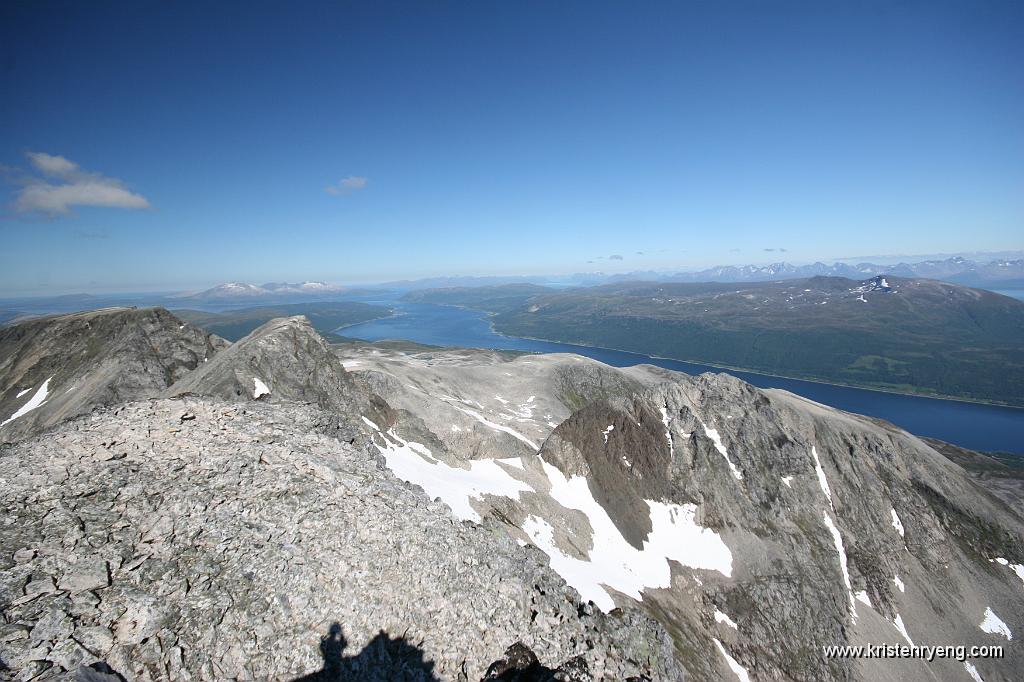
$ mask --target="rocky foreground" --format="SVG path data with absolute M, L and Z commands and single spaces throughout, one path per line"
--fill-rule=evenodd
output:
M 314 407 L 227 403 L 190 398 L 136 403 L 100 411 L 61 426 L 43 437 L 0 449 L 0 598 L 5 622 L 0 626 L 0 657 L 10 679 L 54 680 L 100 661 L 127 680 L 270 679 L 479 680 L 496 661 L 500 669 L 506 648 L 521 641 L 552 671 L 578 655 L 589 677 L 682 679 L 670 639 L 655 621 L 633 608 L 606 615 L 583 603 L 547 565 L 546 557 L 533 547 L 520 547 L 492 523 L 477 525 L 455 521 L 440 502 L 431 502 L 381 469 L 376 457 L 334 438 L 339 423 Z

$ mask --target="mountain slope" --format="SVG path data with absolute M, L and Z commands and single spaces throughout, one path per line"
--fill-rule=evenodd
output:
M 623 373 L 623 393 L 595 396 L 580 409 L 569 409 L 552 389 L 554 375 L 593 363 L 565 356 L 503 358 L 497 354 L 378 356 L 346 348 L 345 362 L 380 386 L 390 374 L 398 387 L 417 375 L 425 380 L 399 401 L 444 443 L 444 453 L 403 433 L 401 425 L 374 433 L 374 442 L 394 473 L 446 502 L 458 518 L 477 520 L 495 516 L 517 540 L 539 546 L 568 583 L 603 609 L 639 602 L 663 623 L 675 640 L 679 659 L 694 679 L 730 679 L 737 665 L 754 679 L 863 680 L 970 679 L 966 662 L 986 680 L 1008 679 L 1024 662 L 1013 641 L 982 627 L 991 612 L 1012 631 L 1024 620 L 1024 523 L 1019 515 L 976 484 L 968 474 L 924 442 L 884 422 L 836 411 L 781 391 L 761 391 L 726 375 L 691 377 L 654 368 L 604 369 Z M 823 646 L 907 642 L 919 644 L 1005 645 L 1005 660 L 936 661 L 823 658 Z M 539 442 L 537 454 L 522 455 L 522 447 L 493 442 L 459 450 L 465 423 L 452 420 L 448 406 L 479 401 L 475 409 L 491 429 L 509 426 Z M 527 416 L 509 408 L 525 404 L 541 408 Z M 497 391 L 506 403 L 485 399 L 484 390 Z M 482 379 L 474 394 L 468 377 Z M 559 413 L 550 424 L 544 412 Z M 452 460 L 459 451 L 471 460 Z
M 163 309 L 112 308 L 39 319 L 0 329 L 0 423 L 0 439 L 9 440 L 24 437 L 71 417 L 88 412 L 96 407 L 151 397 L 214 356 L 227 345 L 224 341 L 178 319 Z

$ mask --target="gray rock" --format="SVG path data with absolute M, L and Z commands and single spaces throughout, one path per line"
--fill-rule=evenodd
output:
M 55 671 L 73 672 L 101 660 L 126 679 L 295 679 L 336 665 L 360 679 L 478 679 L 509 644 L 523 640 L 551 668 L 581 655 L 597 679 L 620 679 L 641 674 L 660 679 L 680 679 L 683 673 L 674 659 L 672 641 L 662 627 L 635 607 L 614 615 L 588 612 L 534 548 L 521 548 L 496 526 L 455 523 L 444 507 L 426 504 L 421 494 L 378 469 L 365 441 L 357 448 L 326 434 L 335 420 L 313 405 L 227 402 L 189 397 L 123 405 L 73 420 L 39 437 L 0 449 L 0 516 L 17 520 L 0 534 L 0 553 L 29 545 L 43 549 L 91 540 L 78 551 L 45 551 L 48 571 L 73 578 L 75 588 L 98 582 L 98 572 L 82 573 L 82 557 L 102 556 L 110 568 L 110 584 L 95 592 L 46 591 L 25 605 L 0 600 L 7 618 L 30 626 L 31 650 L 18 639 L 0 637 L 0 658 L 20 674 L 43 660 Z M 104 462 L 87 456 L 115 439 L 128 456 Z M 22 567 L 0 570 L 1 584 Z M 182 423 L 185 411 L 197 417 Z
M 109 573 L 107 561 L 93 560 L 91 561 L 81 561 L 76 564 L 69 573 L 64 574 L 58 582 L 58 588 L 72 592 L 79 592 L 106 588 L 109 584 Z

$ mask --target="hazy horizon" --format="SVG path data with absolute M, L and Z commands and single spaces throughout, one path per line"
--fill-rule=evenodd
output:
M 940 254 L 903 254 L 845 257 L 807 261 L 796 261 L 784 258 L 754 262 L 739 261 L 715 264 L 707 268 L 675 268 L 649 269 L 629 268 L 620 261 L 605 262 L 608 267 L 575 272 L 497 273 L 490 271 L 433 274 L 420 277 L 403 276 L 370 278 L 359 280 L 330 279 L 319 277 L 302 277 L 289 280 L 278 277 L 257 277 L 251 280 L 243 280 L 220 278 L 177 287 L 172 286 L 131 289 L 123 287 L 104 288 L 84 285 L 76 289 L 43 292 L 21 293 L 0 292 L 0 299 L 40 298 L 81 295 L 131 295 L 180 294 L 203 291 L 224 284 L 233 282 L 249 284 L 319 282 L 342 287 L 357 288 L 364 287 L 371 288 L 402 282 L 417 282 L 436 279 L 534 279 L 552 283 L 565 282 L 573 277 L 626 275 L 636 273 L 654 272 L 664 275 L 698 272 L 719 267 L 765 266 L 784 262 L 795 266 L 808 265 L 819 262 L 831 265 L 835 263 L 855 264 L 864 262 L 882 266 L 961 257 L 987 262 L 1002 259 L 1024 259 L 1024 251 L 1000 251 L 996 252 L 960 252 Z

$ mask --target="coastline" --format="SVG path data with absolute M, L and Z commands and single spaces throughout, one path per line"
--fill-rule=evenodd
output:
M 591 348 L 626 353 L 646 358 L 692 364 L 768 377 L 846 388 L 917 398 L 982 405 L 1020 410 L 1024 410 L 1024 406 L 994 401 L 942 395 L 900 391 L 873 386 L 843 383 L 795 376 L 784 375 L 746 368 L 717 364 L 709 362 L 646 354 L 624 349 L 554 340 L 527 336 L 511 336 L 494 329 L 494 333 L 507 338 L 521 339 L 566 345 L 582 348 Z
M 719 364 L 710 362 L 647 354 L 625 349 L 589 344 L 585 344 L 527 336 L 514 336 L 506 334 L 496 329 L 489 318 L 488 323 L 493 333 L 506 338 L 521 339 L 566 345 L 581 348 L 591 348 L 619 352 L 646 358 L 692 364 L 768 377 L 846 388 L 910 397 L 997 407 L 1020 410 L 1024 410 L 1024 406 L 995 401 L 942 395 L 901 391 L 872 386 L 777 374 L 759 370 Z M 493 317 L 495 313 L 480 311 L 486 313 L 488 318 Z M 471 311 L 476 309 L 464 308 Z
M 509 335 L 495 328 L 493 320 L 497 313 L 457 304 L 410 301 L 407 303 L 455 308 L 482 314 L 480 319 L 486 321 L 490 330 L 494 335 L 509 339 L 517 339 L 547 343 L 552 343 L 579 348 L 610 351 L 624 353 L 642 358 L 700 365 L 717 369 L 738 372 L 779 379 L 804 382 L 826 386 L 867 391 L 899 396 L 1020 410 L 1024 410 L 1024 405 L 1016 405 L 997 401 L 966 398 L 962 397 L 902 391 L 873 386 L 778 374 L 765 371 L 696 360 L 648 354 L 630 350 L 585 343 L 579 343 L 529 336 Z M 409 313 L 396 310 L 393 314 L 379 319 L 402 316 Z M 483 346 L 483 350 L 504 350 Z M 544 351 L 526 351 L 539 353 Z M 350 326 L 364 323 L 356 323 Z

